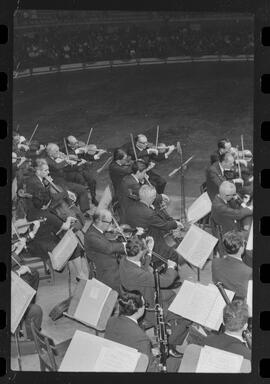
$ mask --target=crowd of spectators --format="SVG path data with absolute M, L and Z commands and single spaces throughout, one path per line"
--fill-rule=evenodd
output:
M 68 27 L 61 26 L 40 28 L 29 31 L 15 30 L 14 51 L 14 69 L 19 65 L 20 69 L 32 68 L 42 66 L 49 66 L 80 62 L 91 62 L 106 60 L 154 57 L 163 58 L 173 56 L 194 56 L 226 54 L 224 55 L 252 54 L 254 46 L 252 29 L 243 26 L 236 29 L 222 28 L 192 28 L 177 24 L 162 23 L 153 27 L 143 24 L 131 25 L 119 24 L 87 25 L 89 26 L 75 25 Z

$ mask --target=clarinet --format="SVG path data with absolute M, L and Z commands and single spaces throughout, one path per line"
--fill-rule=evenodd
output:
M 230 302 L 230 300 L 221 282 L 218 282 L 214 284 L 217 286 L 217 287 L 224 300 L 226 304 L 229 304 Z
M 154 268 L 155 291 L 155 310 L 157 326 L 156 327 L 156 335 L 159 346 L 160 353 L 159 362 L 159 367 L 161 372 L 166 373 L 167 369 L 166 361 L 169 355 L 169 350 L 167 325 L 164 318 L 164 312 L 162 307 L 160 303 L 160 282 L 159 275 L 160 271 L 158 268 Z

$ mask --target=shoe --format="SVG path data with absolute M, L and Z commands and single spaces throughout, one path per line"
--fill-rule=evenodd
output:
M 183 357 L 183 353 L 178 352 L 175 347 L 171 345 L 169 349 L 169 355 L 175 358 L 181 358 Z
M 96 206 L 98 206 L 99 202 L 97 201 L 95 197 L 92 198 L 92 203 Z

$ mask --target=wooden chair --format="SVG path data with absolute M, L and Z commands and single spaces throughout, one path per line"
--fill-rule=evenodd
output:
M 52 339 L 46 336 L 39 331 L 35 326 L 33 322 L 31 322 L 31 329 L 33 334 L 35 346 L 39 357 L 40 365 L 40 371 L 57 371 L 59 367 L 67 349 L 71 341 L 71 338 L 65 341 L 56 345 Z
M 54 269 L 53 271 L 52 265 L 50 259 L 45 260 L 41 257 L 37 255 L 35 255 L 30 251 L 31 252 L 26 252 L 19 255 L 20 258 L 23 264 L 30 267 L 34 267 L 36 269 L 40 272 L 40 280 L 49 280 L 54 284 L 55 280 Z

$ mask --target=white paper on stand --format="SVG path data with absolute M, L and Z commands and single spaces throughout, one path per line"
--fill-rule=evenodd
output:
M 199 196 L 191 205 L 187 210 L 187 218 L 189 222 L 195 223 L 211 212 L 212 204 L 212 203 L 207 192 L 205 192 Z
M 196 370 L 196 373 L 240 373 L 241 369 L 241 366 L 243 362 L 243 356 L 208 346 L 204 346 L 201 350 Z

